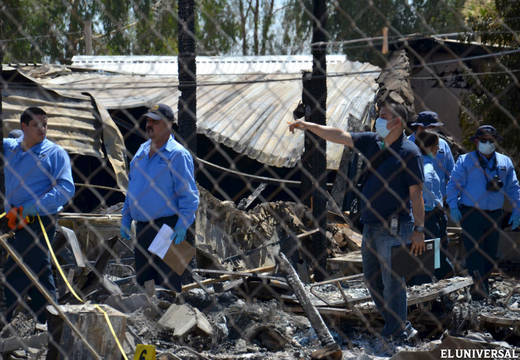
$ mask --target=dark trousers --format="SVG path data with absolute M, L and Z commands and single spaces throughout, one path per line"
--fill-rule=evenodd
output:
M 425 212 L 425 220 L 426 238 L 440 238 L 440 267 L 434 271 L 435 277 L 439 280 L 444 278 L 449 274 L 453 272 L 453 266 L 449 259 L 450 256 L 448 250 L 449 241 L 447 234 L 447 221 L 448 221 L 446 212 L 441 209 L 437 208 L 431 211 Z
M 461 218 L 462 236 L 466 253 L 465 259 L 466 263 L 466 267 L 473 278 L 476 285 L 488 295 L 488 278 L 494 266 L 498 246 L 500 225 L 503 212 L 502 209 L 491 211 L 486 211 L 471 207 L 461 206 L 462 220 Z
M 34 222 L 17 231 L 14 237 L 8 240 L 10 245 L 16 250 L 23 260 L 26 266 L 30 268 L 37 277 L 40 283 L 56 301 L 56 288 L 51 268 L 50 255 L 37 217 Z M 46 316 L 45 306 L 49 304 L 45 298 L 10 256 L 6 261 L 5 268 L 6 286 L 4 287 L 6 306 L 7 310 L 6 319 L 10 321 L 16 306 L 17 300 L 20 300 L 23 306 L 34 313 L 37 317 L 39 322 L 46 322 Z M 41 219 L 51 244 L 55 235 L 55 218 L 51 216 L 43 216 Z M 27 304 L 26 295 L 30 296 L 31 299 Z
M 162 225 L 166 224 L 173 229 L 178 219 L 177 215 L 159 218 L 149 222 L 138 222 L 136 227 L 137 243 L 134 250 L 137 283 L 144 286 L 144 282 L 153 279 L 157 285 L 180 292 L 181 290 L 181 276 L 179 276 L 160 258 L 147 250 L 149 246 L 157 234 Z

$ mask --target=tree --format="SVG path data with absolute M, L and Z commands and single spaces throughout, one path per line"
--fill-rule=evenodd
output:
M 479 76 L 471 81 L 471 92 L 464 100 L 464 105 L 469 110 L 461 114 L 461 124 L 467 139 L 480 124 L 493 124 L 500 133 L 504 135 L 504 141 L 501 145 L 510 156 L 518 162 L 520 151 L 520 123 L 520 110 L 517 106 L 520 102 L 520 84 L 518 76 L 518 69 L 520 69 L 520 57 L 518 53 L 514 53 L 497 57 L 488 63 Z M 496 0 L 469 0 L 466 5 L 464 11 L 467 22 L 484 44 L 503 45 L 504 50 L 518 49 L 520 41 L 518 34 L 520 30 L 520 2 L 516 1 Z

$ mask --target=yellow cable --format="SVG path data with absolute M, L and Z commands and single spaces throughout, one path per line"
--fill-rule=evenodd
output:
M 58 270 L 66 285 L 75 298 L 82 303 L 86 302 L 76 293 L 67 279 L 57 259 L 50 242 L 44 226 L 38 213 L 37 215 L 38 219 L 43 234 L 50 252 L 52 258 Z M 128 360 L 123 348 L 117 336 L 106 311 L 101 308 L 98 304 L 94 304 L 95 308 L 99 310 L 103 314 L 108 326 L 121 354 L 125 360 Z M 0 220 L 6 214 L 4 213 L 0 215 Z

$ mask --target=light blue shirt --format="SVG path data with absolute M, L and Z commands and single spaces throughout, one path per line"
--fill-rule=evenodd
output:
M 443 138 L 439 137 L 439 148 L 433 163 L 435 169 L 440 180 L 441 192 L 443 197 L 446 196 L 446 187 L 451 175 L 451 173 L 454 167 L 454 159 L 449 145 Z M 409 140 L 415 142 L 416 134 L 414 133 L 408 137 Z
M 6 212 L 13 206 L 17 207 L 23 205 L 35 204 L 39 214 L 44 215 L 57 214 L 75 193 L 69 156 L 63 148 L 47 139 L 35 145 L 27 151 L 23 151 L 21 144 L 22 139 L 3 138 L 3 143 L 5 163 Z
M 171 135 L 165 145 L 161 148 L 150 158 L 149 156 L 151 140 L 147 141 L 140 146 L 130 164 L 129 183 L 127 194 L 122 212 L 122 225 L 129 227 L 132 220 L 141 221 L 149 221 L 163 217 L 178 215 L 180 224 L 186 229 L 193 223 L 199 200 L 199 196 L 194 177 L 194 166 L 191 154 L 182 146 Z
M 425 208 L 425 211 L 431 211 L 437 207 L 443 207 L 443 197 L 441 191 L 441 185 L 439 177 L 435 169 L 433 164 L 434 160 L 429 156 L 423 154 L 424 170 L 424 176 L 425 178 L 423 188 L 423 196 Z
M 454 208 L 460 205 L 474 207 L 485 210 L 495 210 L 503 208 L 504 196 L 508 197 L 513 207 L 513 213 L 520 214 L 520 188 L 512 161 L 508 156 L 496 152 L 488 161 L 485 157 L 481 156 L 485 165 L 485 170 L 489 180 L 496 174 L 498 175 L 504 184 L 503 188 L 499 191 L 495 192 L 486 190 L 487 179 L 479 162 L 479 156 L 476 151 L 461 155 L 456 163 L 449 182 L 447 186 L 447 201 L 450 208 Z M 494 167 L 496 161 L 496 169 L 491 171 Z

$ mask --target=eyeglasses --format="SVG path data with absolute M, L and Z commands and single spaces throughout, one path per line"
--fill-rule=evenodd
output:
M 479 139 L 479 143 L 480 142 L 484 144 L 490 142 L 488 143 L 493 143 L 496 141 L 493 139 Z

